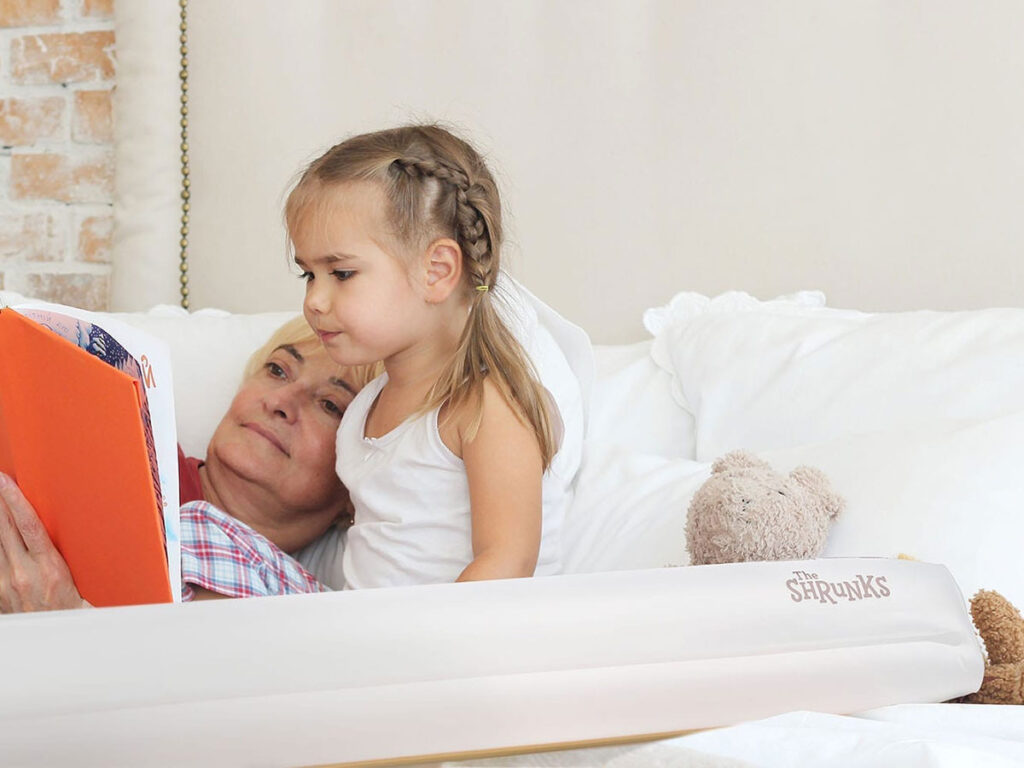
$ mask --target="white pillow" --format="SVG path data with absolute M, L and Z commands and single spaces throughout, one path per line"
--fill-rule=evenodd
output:
M 759 309 L 778 309 L 782 311 L 813 311 L 825 307 L 825 295 L 820 291 L 807 290 L 762 301 L 744 292 L 731 291 L 712 297 L 693 292 L 678 292 L 666 305 L 647 309 L 643 316 L 644 327 L 654 336 L 650 352 L 655 363 L 672 377 L 671 393 L 678 404 L 693 416 L 692 411 L 680 386 L 675 370 L 672 352 L 676 343 L 675 334 L 695 319 L 709 315 L 714 317 L 755 311 Z M 694 452 L 688 454 L 690 458 L 696 458 L 696 446 Z
M 762 308 L 785 307 L 797 307 L 812 309 L 824 307 L 827 302 L 824 293 L 817 290 L 805 290 L 763 301 L 747 293 L 740 291 L 730 291 L 711 297 L 694 292 L 684 291 L 678 293 L 665 305 L 648 309 L 644 312 L 643 321 L 645 328 L 656 338 L 669 329 L 684 323 L 697 316 L 707 314 L 724 314 L 736 312 L 745 312 Z
M 963 312 L 918 312 L 870 314 L 839 310 L 765 306 L 744 312 L 699 315 L 669 327 L 659 338 L 670 361 L 680 402 L 695 415 L 697 427 L 696 458 L 707 461 L 737 448 L 759 451 L 796 446 L 881 430 L 922 427 L 945 421 L 976 420 L 1024 409 L 1024 309 L 997 309 Z
M 672 394 L 672 376 L 656 364 L 651 355 L 652 340 L 627 345 L 594 346 L 595 376 L 591 399 L 587 438 L 607 445 L 669 458 L 693 458 L 695 454 L 695 431 L 693 416 L 678 405 Z
M 893 557 L 903 552 L 920 560 L 947 565 L 967 597 L 980 588 L 996 589 L 1018 606 L 1024 606 L 1024 567 L 1021 556 L 1024 530 L 1024 410 L 992 419 L 943 427 L 932 426 L 849 436 L 822 444 L 761 453 L 777 470 L 787 472 L 801 463 L 815 466 L 827 473 L 835 490 L 845 497 L 848 506 L 833 525 L 825 552 L 827 556 Z
M 573 573 L 662 567 L 689 564 L 685 538 L 685 522 L 690 501 L 695 491 L 710 476 L 710 465 L 691 461 L 639 453 L 629 449 L 588 440 L 584 447 L 584 456 L 573 503 L 563 527 L 563 560 L 566 572 Z
M 506 273 L 502 271 L 497 295 L 499 312 L 532 361 L 535 372 L 557 406 L 562 426 L 561 443 L 548 471 L 561 478 L 560 486 L 569 492 L 580 467 L 584 437 L 587 429 L 587 409 L 594 373 L 592 346 L 586 333 L 553 310 Z M 558 504 L 553 497 L 548 501 Z

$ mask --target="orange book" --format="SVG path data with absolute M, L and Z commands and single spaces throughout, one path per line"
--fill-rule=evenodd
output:
M 0 314 L 0 470 L 12 476 L 37 511 L 50 536 L 67 563 L 81 595 L 96 607 L 172 601 L 162 507 L 151 438 L 147 440 L 148 413 L 141 381 L 12 309 L 1 309 Z

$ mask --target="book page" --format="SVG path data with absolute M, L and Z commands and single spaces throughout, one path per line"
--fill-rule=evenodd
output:
M 134 376 L 142 382 L 149 411 L 147 428 L 151 427 L 157 463 L 158 496 L 162 506 L 169 575 L 174 602 L 180 602 L 181 566 L 177 448 L 172 375 L 169 352 L 164 342 L 124 322 L 74 307 L 37 301 L 26 301 L 11 308 L 41 324 L 52 325 L 59 323 L 60 315 L 87 322 L 109 334 L 134 360 L 130 362 L 118 359 L 112 350 L 113 360 L 89 350 L 112 365 Z M 51 327 L 60 335 L 67 337 L 58 327 Z M 72 342 L 84 347 L 82 342 L 69 337 Z M 45 321 L 47 312 L 52 315 L 50 322 Z M 68 328 L 67 332 L 74 333 L 74 329 Z

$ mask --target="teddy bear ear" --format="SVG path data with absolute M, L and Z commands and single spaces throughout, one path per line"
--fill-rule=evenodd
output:
M 834 492 L 826 475 L 819 469 L 807 466 L 799 466 L 790 473 L 790 478 L 799 485 L 807 489 L 817 496 L 830 521 L 834 519 L 845 509 L 845 501 L 841 496 Z
M 974 623 L 984 641 L 991 664 L 1017 663 L 1024 661 L 1024 619 L 1016 608 L 1000 593 L 989 590 L 981 590 L 971 598 L 971 612 Z
M 719 473 L 731 470 L 750 468 L 771 469 L 770 465 L 766 462 L 752 454 L 742 451 L 733 451 L 715 460 L 712 466 L 712 473 Z

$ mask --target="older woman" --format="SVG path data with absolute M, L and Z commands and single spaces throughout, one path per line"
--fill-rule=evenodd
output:
M 297 553 L 337 526 L 350 522 L 349 496 L 335 474 L 335 434 L 342 414 L 354 395 L 375 374 L 371 367 L 340 368 L 330 360 L 301 316 L 283 325 L 249 360 L 242 384 L 209 442 L 205 461 L 186 457 L 179 451 L 179 482 L 181 497 L 183 599 L 218 596 L 232 597 L 314 591 L 324 588 L 291 554 Z M 0 612 L 16 612 L 88 606 L 78 593 L 65 562 L 51 542 L 35 512 L 11 479 L 0 475 Z

